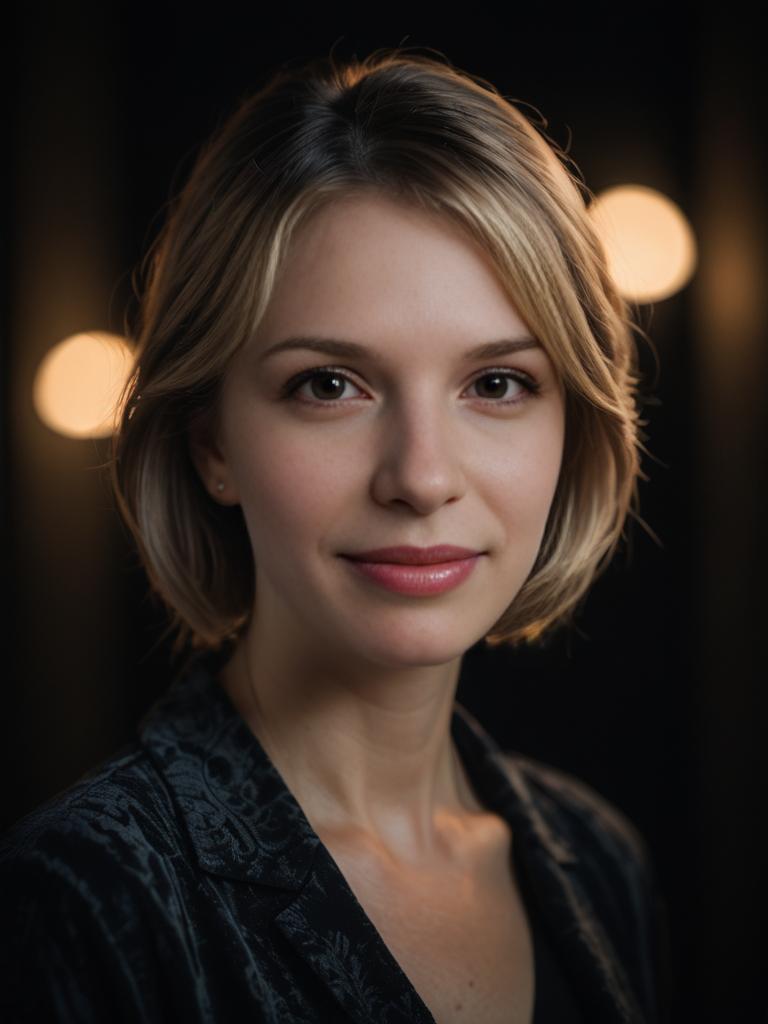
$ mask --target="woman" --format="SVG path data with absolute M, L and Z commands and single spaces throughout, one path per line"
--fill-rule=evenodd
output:
M 381 50 L 360 63 L 317 62 L 279 74 L 240 107 L 202 153 L 155 246 L 138 329 L 136 371 L 123 397 L 112 463 L 115 491 L 154 588 L 169 608 L 179 650 L 192 646 L 193 659 L 141 722 L 137 740 L 14 827 L 4 840 L 1 875 L 9 915 L 3 988 L 10 1019 L 172 1021 L 644 1022 L 666 1019 L 664 908 L 645 841 L 624 815 L 579 779 L 513 752 L 507 754 L 454 698 L 463 656 L 471 645 L 531 642 L 565 621 L 616 548 L 639 476 L 635 357 L 627 309 L 614 288 L 576 183 L 549 142 L 493 86 L 432 58 Z

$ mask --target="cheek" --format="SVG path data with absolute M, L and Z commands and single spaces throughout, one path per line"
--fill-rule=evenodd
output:
M 276 430 L 274 426 L 254 424 L 245 436 L 255 439 L 241 446 L 236 461 L 236 473 L 241 502 L 253 543 L 261 548 L 278 540 L 291 538 L 300 544 L 303 537 L 315 537 L 334 521 L 345 502 L 345 478 L 344 462 L 328 453 L 323 457 L 315 444 L 308 443 L 306 431 Z
M 562 461 L 563 433 L 556 421 L 547 423 L 544 429 L 527 438 L 519 437 L 504 461 L 503 470 L 493 474 L 494 504 L 502 510 L 501 517 L 508 529 L 510 542 L 524 538 L 531 546 L 538 548 L 557 486 Z

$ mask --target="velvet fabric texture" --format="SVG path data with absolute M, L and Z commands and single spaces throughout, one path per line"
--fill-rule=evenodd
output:
M 361 1024 L 434 1024 L 433 1016 L 379 934 L 285 782 L 202 658 L 168 688 L 139 723 L 136 739 L 58 795 L 17 821 L 0 839 L 0 1019 L 6 1022 L 182 1022 L 195 1024 L 355 1022 Z M 554 767 L 515 752 L 504 752 L 462 704 L 454 703 L 451 735 L 479 800 L 510 823 L 517 861 L 524 871 L 526 899 L 589 1023 L 653 1024 L 668 1021 L 668 932 L 666 909 L 646 842 L 627 817 L 586 783 Z M 538 993 L 535 1024 L 547 1024 L 541 1009 L 546 1000 Z

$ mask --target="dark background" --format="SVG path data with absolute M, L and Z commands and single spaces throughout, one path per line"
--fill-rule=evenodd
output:
M 72 4 L 18 9 L 8 58 L 15 97 L 4 126 L 12 179 L 7 192 L 2 321 L 2 516 L 12 582 L 4 708 L 6 769 L 1 828 L 64 787 L 131 737 L 136 722 L 173 674 L 162 611 L 154 601 L 101 469 L 109 443 L 61 438 L 39 422 L 30 403 L 33 375 L 47 348 L 81 328 L 122 331 L 133 271 L 162 220 L 164 205 L 189 169 L 196 152 L 241 96 L 257 88 L 280 63 L 329 53 L 362 57 L 380 46 L 430 47 L 539 111 L 595 192 L 615 184 L 638 183 L 658 189 L 679 204 L 693 225 L 700 249 L 697 273 L 681 293 L 641 310 L 660 363 L 644 340 L 638 343 L 653 402 L 644 407 L 651 458 L 644 457 L 640 512 L 662 544 L 630 521 L 629 540 L 591 592 L 573 628 L 540 649 L 513 652 L 472 648 L 465 661 L 458 697 L 505 746 L 539 757 L 588 781 L 629 815 L 649 841 L 671 917 L 677 1020 L 753 1020 L 764 956 L 765 887 L 757 825 L 764 811 L 765 747 L 760 741 L 766 711 L 758 650 L 765 632 L 766 322 L 765 80 L 755 26 L 734 6 L 674 14 L 673 5 L 518 8 L 378 15 L 286 7 L 283 15 L 261 8 L 161 4 Z

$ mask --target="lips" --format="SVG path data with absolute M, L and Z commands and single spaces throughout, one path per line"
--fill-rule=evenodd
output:
M 387 554 L 387 561 L 377 562 L 368 560 L 373 553 L 366 553 L 365 560 L 358 557 L 345 559 L 356 576 L 387 590 L 406 596 L 422 598 L 437 596 L 455 588 L 468 579 L 481 559 L 481 553 L 466 555 L 466 549 L 458 549 L 465 553 L 459 558 L 454 557 L 445 561 L 446 548 L 439 550 L 440 562 L 393 562 L 390 548 Z M 416 554 L 421 560 L 426 556 L 423 549 Z M 434 548 L 426 557 L 435 558 Z M 402 558 L 402 548 L 397 556 Z
M 411 546 L 396 546 L 375 549 L 343 556 L 354 561 L 376 564 L 381 563 L 411 565 L 427 565 L 454 562 L 475 557 L 483 552 L 453 545 L 438 545 L 427 548 L 422 548 Z

